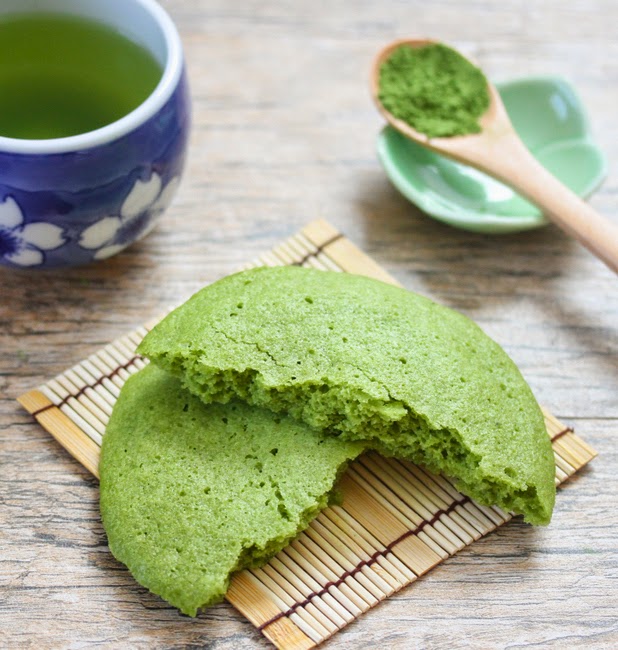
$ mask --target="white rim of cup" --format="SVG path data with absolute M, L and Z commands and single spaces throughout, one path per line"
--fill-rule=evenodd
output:
M 109 143 L 131 132 L 152 118 L 168 101 L 178 84 L 183 68 L 182 44 L 177 29 L 167 12 L 154 0 L 135 0 L 140 4 L 153 16 L 162 30 L 167 50 L 166 63 L 160 80 L 154 91 L 135 109 L 118 120 L 98 129 L 74 136 L 46 139 L 21 139 L 0 136 L 0 153 L 19 154 L 52 154 L 86 150 Z

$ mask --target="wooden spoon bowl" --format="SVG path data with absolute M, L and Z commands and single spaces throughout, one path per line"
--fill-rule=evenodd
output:
M 499 94 L 494 86 L 488 82 L 490 101 L 489 107 L 479 120 L 481 133 L 461 136 L 430 138 L 396 117 L 383 106 L 379 98 L 379 78 L 381 65 L 398 47 L 405 46 L 416 48 L 438 43 L 428 39 L 404 39 L 393 42 L 381 50 L 373 64 L 370 80 L 370 91 L 375 104 L 388 123 L 411 140 L 438 153 L 480 170 L 504 183 L 538 206 L 548 218 L 570 235 L 577 239 L 610 268 L 618 274 L 618 226 L 601 216 L 544 168 L 527 149 L 514 129 Z

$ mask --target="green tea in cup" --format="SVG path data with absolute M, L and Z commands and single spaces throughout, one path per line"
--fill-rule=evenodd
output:
M 147 235 L 171 202 L 183 174 L 190 124 L 190 98 L 180 35 L 169 15 L 155 0 L 0 0 L 0 266 L 17 269 L 41 269 L 76 266 L 110 258 Z
M 68 137 L 92 131 L 112 123 L 134 110 L 149 97 L 161 79 L 162 68 L 150 51 L 106 25 L 86 18 L 66 14 L 37 12 L 0 17 L 0 136 L 24 139 L 47 139 Z

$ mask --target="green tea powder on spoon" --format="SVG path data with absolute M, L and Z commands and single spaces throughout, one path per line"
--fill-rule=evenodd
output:
M 403 45 L 393 51 L 380 67 L 379 82 L 379 100 L 391 114 L 407 123 L 417 131 L 431 137 L 447 137 L 481 132 L 478 120 L 489 107 L 490 99 L 486 79 L 482 72 L 456 51 L 441 44 L 432 44 L 416 48 Z

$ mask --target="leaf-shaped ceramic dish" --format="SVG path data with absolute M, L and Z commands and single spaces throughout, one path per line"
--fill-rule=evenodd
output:
M 476 232 L 502 234 L 537 228 L 548 223 L 539 210 L 505 185 L 476 170 L 438 155 L 407 139 L 388 125 L 378 137 L 378 154 L 389 178 L 401 193 L 429 215 L 452 226 Z M 592 139 L 585 111 L 573 88 L 565 80 L 554 77 L 534 77 L 496 84 L 514 127 L 530 151 L 548 170 L 580 196 L 586 197 L 599 186 L 606 174 L 606 160 Z

